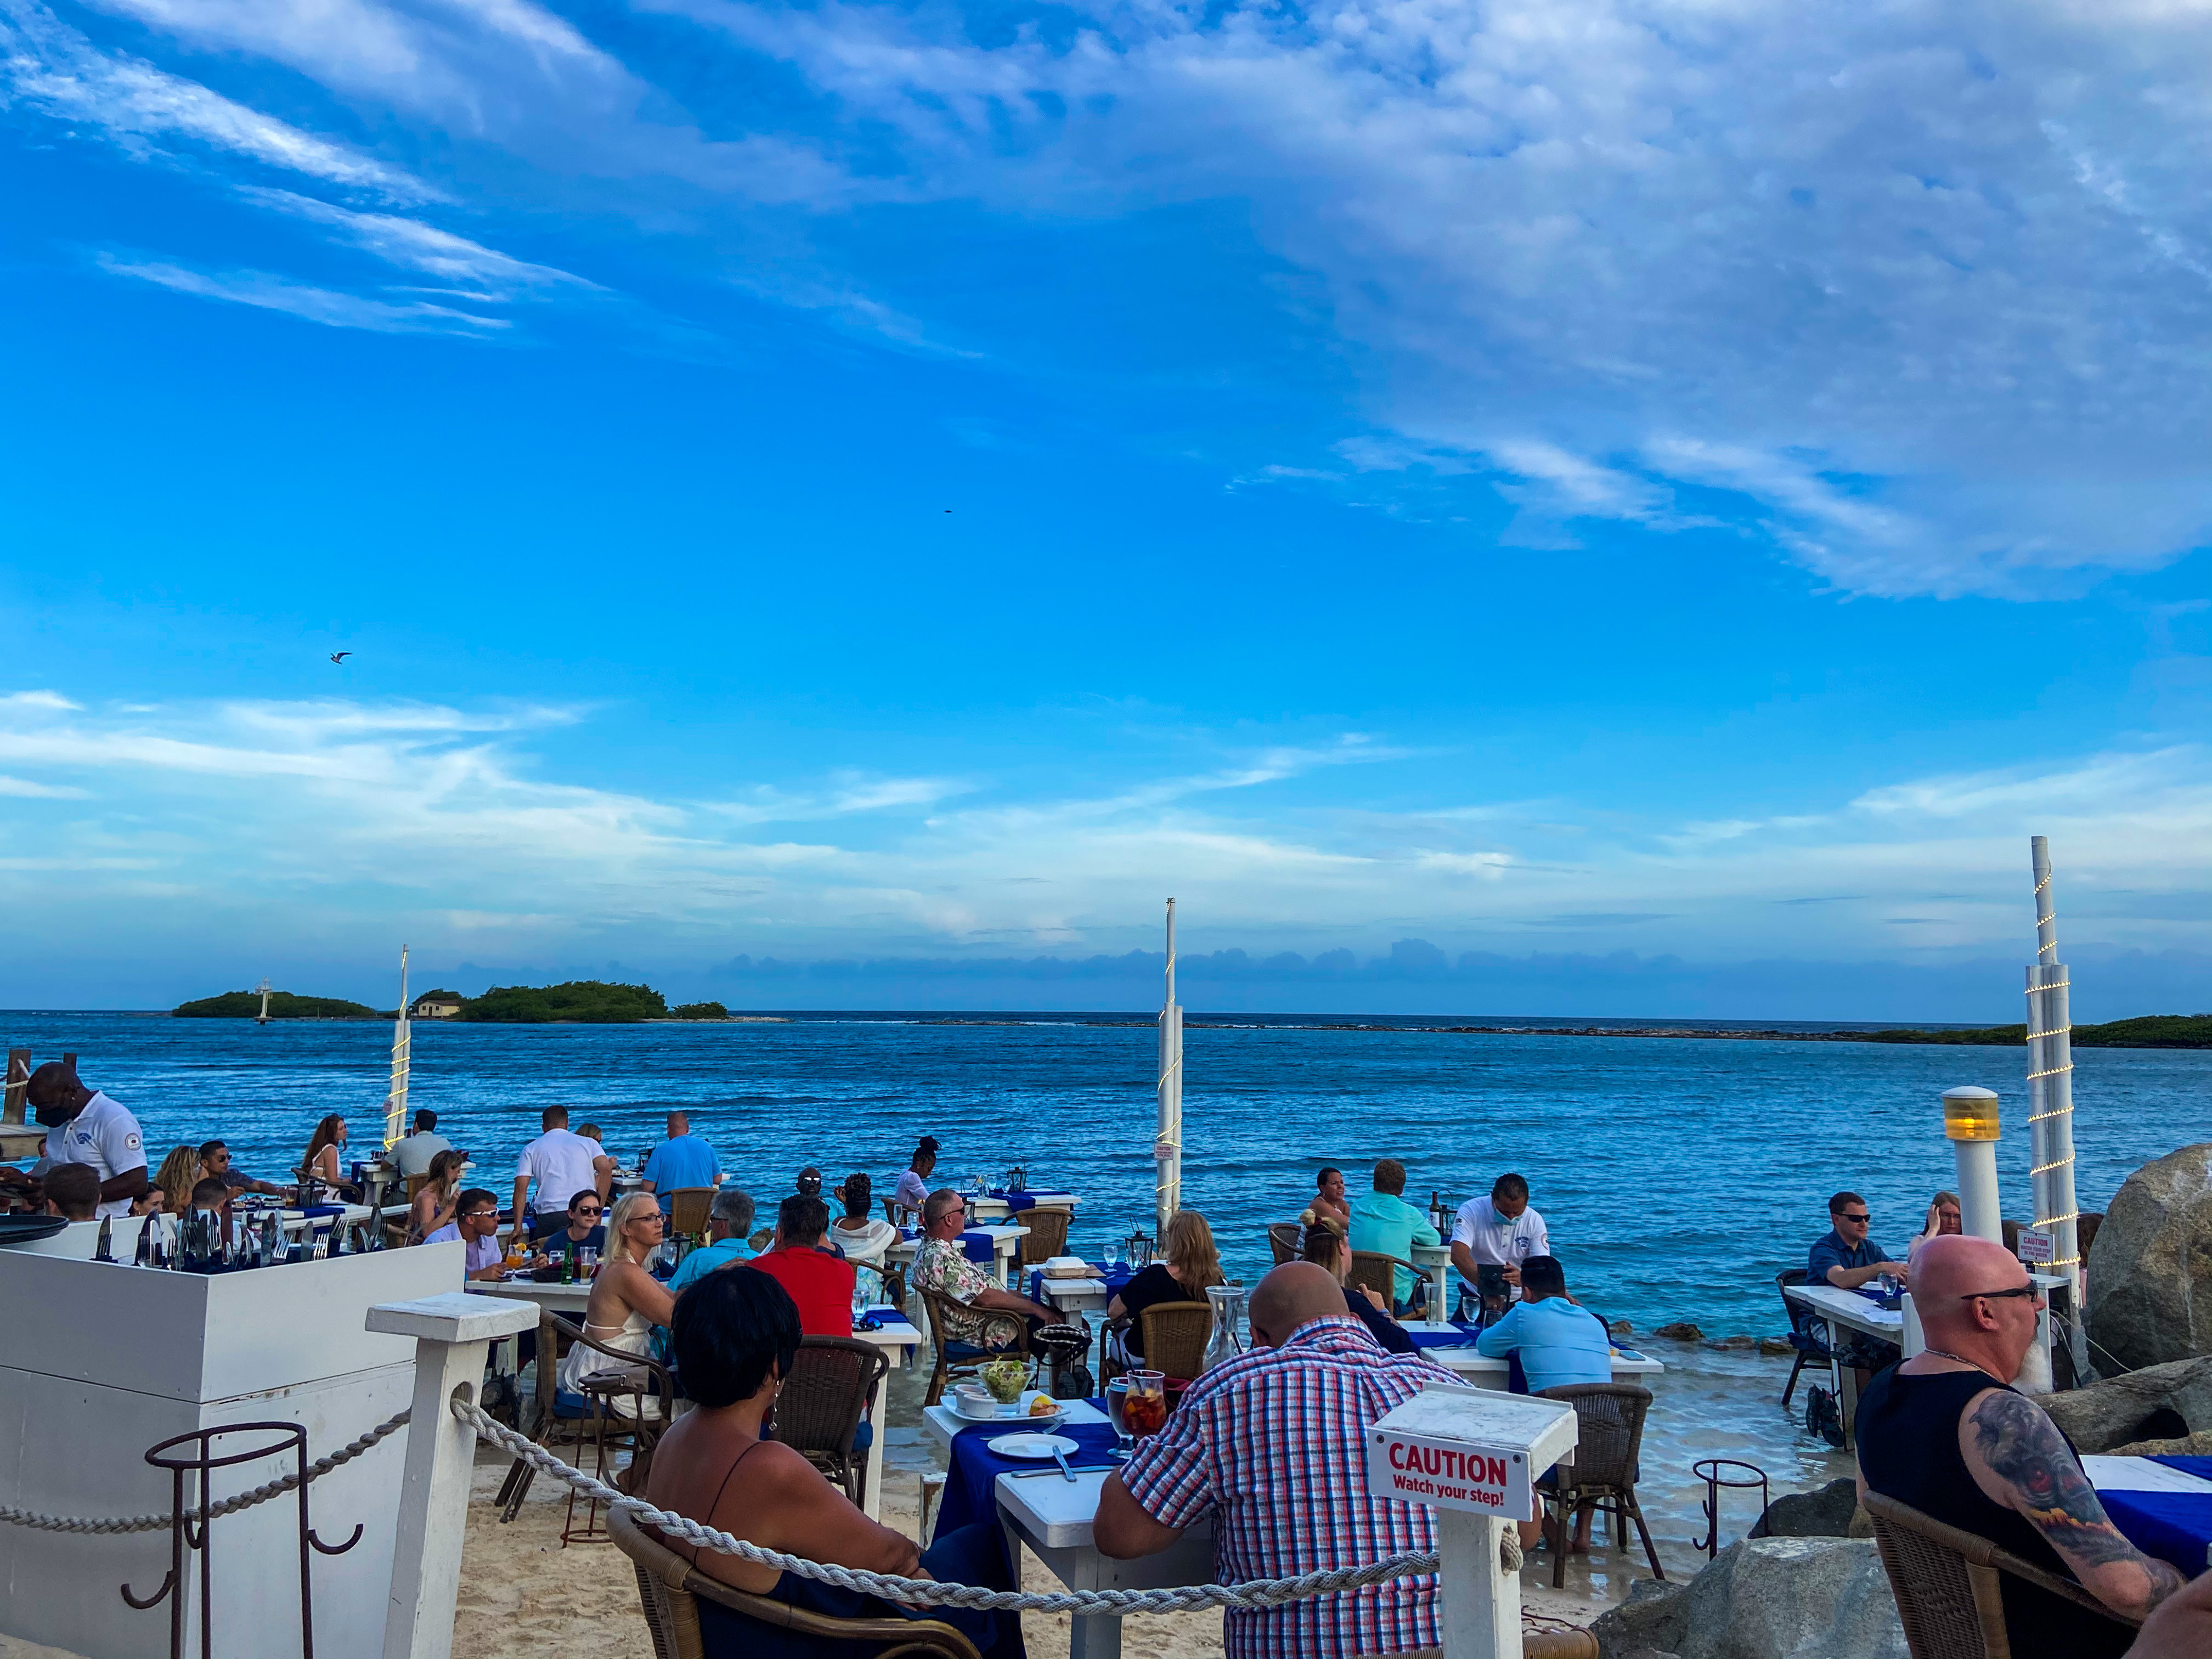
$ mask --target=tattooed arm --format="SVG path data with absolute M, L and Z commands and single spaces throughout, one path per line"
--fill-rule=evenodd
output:
M 2017 1510 L 2054 1547 L 2085 1588 L 2113 1611 L 2138 1620 L 2183 1585 L 2184 1577 L 2172 1565 L 2142 1554 L 2111 1522 L 2077 1457 L 2045 1412 L 2027 1398 L 2006 1389 L 1990 1389 L 1973 1401 L 1960 1420 L 1960 1449 L 1976 1483 L 1993 1501 Z

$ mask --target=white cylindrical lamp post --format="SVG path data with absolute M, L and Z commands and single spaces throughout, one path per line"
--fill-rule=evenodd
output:
M 1995 1091 L 1974 1085 L 1947 1089 L 1942 1097 L 1945 1135 L 1954 1146 L 1964 1233 L 2002 1243 L 2002 1209 L 1995 1151 L 2000 1136 L 1999 1097 Z

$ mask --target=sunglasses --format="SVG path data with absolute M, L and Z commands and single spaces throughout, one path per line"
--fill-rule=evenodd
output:
M 595 1216 L 604 1213 L 604 1206 L 577 1206 L 576 1214 L 586 1217 Z
M 2039 1298 L 2044 1295 L 2041 1288 L 2031 1283 L 2021 1286 L 1984 1292 L 1969 1293 L 1958 1298 L 1963 1300 L 1978 1299 Z
M 1836 1218 L 1839 1221 L 1864 1224 L 1869 1223 L 1871 1219 L 1870 1212 L 1856 1214 L 1844 1214 Z

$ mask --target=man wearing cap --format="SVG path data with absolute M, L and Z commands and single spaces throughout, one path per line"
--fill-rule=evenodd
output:
M 892 1200 L 895 1210 L 909 1212 L 904 1224 L 913 1224 L 927 1201 L 929 1191 L 927 1181 L 935 1166 L 939 1144 L 933 1136 L 921 1137 L 908 1168 L 897 1180 Z

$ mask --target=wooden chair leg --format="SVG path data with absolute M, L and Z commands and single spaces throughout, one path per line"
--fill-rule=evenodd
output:
M 1781 1401 L 1782 1407 L 1784 1412 L 1788 1411 L 1792 1395 L 1806 1363 L 1808 1356 L 1803 1351 L 1799 1351 L 1797 1354 Z
M 1554 1556 L 1553 1583 L 1554 1589 L 1564 1589 L 1567 1560 L 1570 1553 L 1571 1534 L 1571 1519 L 1575 1507 L 1562 1492 L 1558 1498 L 1557 1529 L 1553 1545 Z M 1548 1502 L 1544 1506 L 1548 1513 L 1551 1506 Z
M 1655 1577 L 1663 1583 L 1666 1577 L 1632 1488 L 1623 1500 L 1628 1515 L 1633 1521 Z

